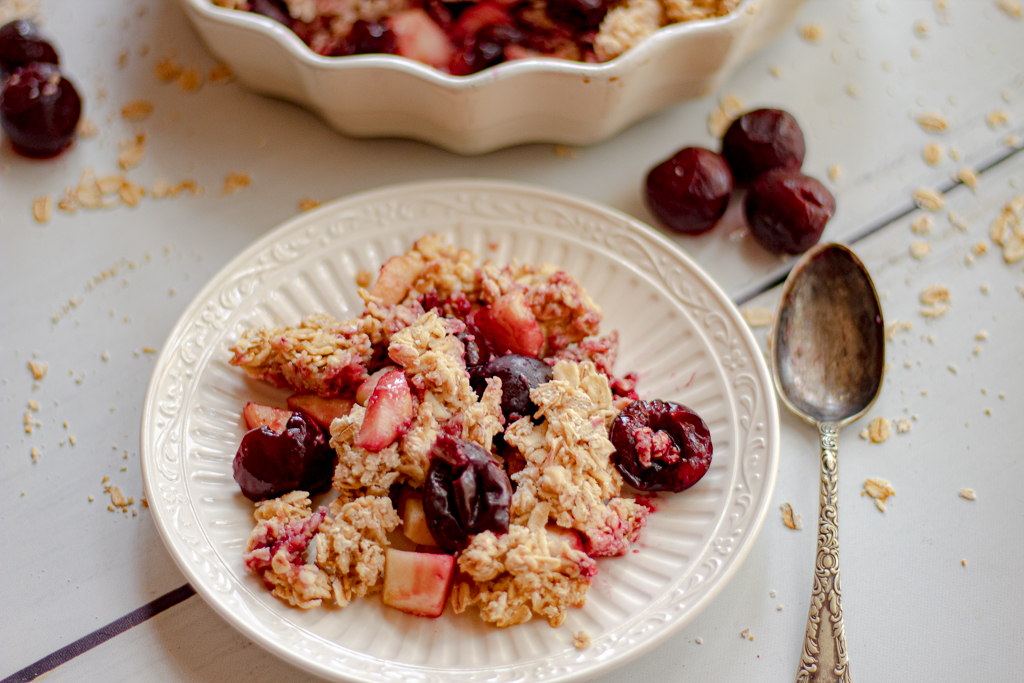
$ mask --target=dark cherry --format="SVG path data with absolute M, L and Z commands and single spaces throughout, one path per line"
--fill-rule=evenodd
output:
M 793 254 L 800 254 L 818 242 L 829 219 L 834 215 L 836 206 L 834 197 L 820 182 L 797 171 L 777 170 L 765 174 L 751 186 L 745 199 L 744 210 L 750 230 L 760 244 L 771 251 Z
M 612 455 L 613 462 L 628 484 L 640 490 L 649 492 L 662 491 L 678 492 L 691 487 L 701 479 L 710 467 L 713 451 L 709 430 L 704 422 L 695 412 L 680 404 L 658 400 L 646 401 L 633 401 L 614 419 L 610 432 L 610 438 L 616 450 Z
M 593 31 L 598 29 L 608 10 L 604 0 L 547 0 L 547 13 L 552 19 L 568 25 L 579 31 Z
M 47 63 L 34 63 L 18 68 L 7 77 L 0 92 L 0 125 L 10 138 L 16 151 L 28 157 L 45 158 L 58 154 L 72 142 L 81 113 L 81 100 L 73 84 L 62 76 L 58 66 Z
M 334 54 L 338 56 L 361 54 L 395 54 L 397 47 L 397 40 L 395 34 L 385 22 L 368 22 L 360 19 L 353 26 L 349 34 L 339 48 Z
M 481 397 L 486 387 L 486 378 L 498 377 L 502 384 L 502 393 L 501 408 L 507 423 L 511 423 L 523 417 L 531 416 L 539 409 L 530 398 L 530 391 L 538 386 L 551 380 L 553 375 L 553 368 L 538 358 L 512 354 L 499 356 L 482 365 L 469 368 L 470 380 L 473 388 Z
M 455 336 L 464 344 L 464 361 L 467 367 L 477 366 L 487 361 L 486 351 L 482 349 L 477 339 L 477 335 L 468 329 L 467 331 L 459 333 Z
M 722 139 L 722 154 L 730 165 L 736 183 L 742 185 L 749 183 L 765 172 L 778 168 L 796 170 L 801 167 L 805 154 L 805 143 L 802 131 L 794 118 L 787 112 L 775 109 L 759 109 L 747 113 L 732 122 Z
M 424 0 L 423 7 L 429 16 L 448 34 L 455 20 L 455 13 L 462 10 L 461 3 L 449 3 L 442 0 Z
M 451 73 L 455 75 L 466 75 L 478 72 L 488 67 L 503 62 L 505 48 L 510 45 L 523 43 L 527 37 L 518 27 L 502 24 L 491 24 L 480 29 L 475 35 L 469 36 L 464 40 L 463 47 L 455 56 L 450 67 Z
M 265 16 L 286 26 L 291 26 L 292 22 L 286 6 L 281 0 L 250 0 L 250 11 Z
M 646 200 L 651 209 L 666 226 L 677 232 L 688 234 L 699 234 L 712 228 L 726 211 L 733 188 L 733 177 L 728 165 L 722 156 L 710 150 L 696 147 L 689 147 L 680 150 L 650 171 L 646 180 Z
M 15 20 L 0 27 L 0 72 L 11 73 L 15 68 L 36 62 L 59 64 L 59 57 L 51 44 L 40 36 L 37 25 L 29 20 Z
M 277 497 L 293 490 L 303 490 L 313 493 L 325 490 L 329 487 L 333 476 L 335 455 L 321 429 L 310 417 L 301 412 L 295 412 L 288 420 L 283 431 L 279 434 L 267 426 L 251 430 L 244 435 L 233 462 L 233 476 L 245 496 L 255 501 Z
M 451 554 L 466 547 L 470 536 L 486 531 L 502 534 L 508 531 L 510 520 L 509 509 L 513 490 L 508 475 L 493 457 L 477 444 L 442 434 L 438 436 L 431 451 L 431 462 L 423 489 L 424 512 L 428 528 L 440 547 Z

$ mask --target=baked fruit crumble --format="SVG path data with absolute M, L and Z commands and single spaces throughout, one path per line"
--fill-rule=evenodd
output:
M 314 52 L 326 56 L 385 53 L 408 57 L 455 75 L 468 75 L 502 62 L 531 57 L 546 57 L 586 62 L 605 62 L 618 56 L 664 26 L 675 23 L 724 16 L 734 10 L 741 0 L 264 0 L 212 0 L 221 7 L 257 13 L 283 24 L 295 32 Z
M 296 390 L 286 409 L 247 403 L 243 413 L 248 430 L 234 460 L 234 475 L 244 494 L 256 502 L 255 526 L 245 551 L 245 563 L 279 599 L 304 610 L 330 603 L 342 608 L 355 598 L 382 591 L 382 603 L 415 615 L 438 617 L 448 602 L 457 614 L 475 606 L 482 620 L 503 627 L 542 617 L 555 627 L 563 623 L 569 607 L 582 605 L 598 568 L 594 558 L 624 555 L 638 539 L 652 508 L 629 490 L 679 492 L 695 484 L 709 468 L 713 449 L 706 424 L 692 410 L 672 402 L 638 400 L 635 375 L 613 375 L 618 335 L 598 336 L 602 313 L 572 276 L 550 264 L 477 265 L 473 253 L 445 244 L 440 236 L 430 234 L 384 264 L 372 288 L 358 290 L 366 306 L 361 316 L 341 322 L 319 312 L 293 326 L 245 330 L 233 348 L 231 362 L 253 377 Z M 328 487 L 332 489 L 317 506 L 309 496 Z

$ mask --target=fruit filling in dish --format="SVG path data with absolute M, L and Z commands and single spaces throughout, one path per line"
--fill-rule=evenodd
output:
M 542 617 L 555 627 L 563 623 L 569 606 L 581 606 L 598 568 L 594 558 L 625 555 L 651 515 L 650 502 L 635 492 L 680 492 L 694 485 L 711 466 L 712 446 L 707 425 L 692 410 L 673 402 L 638 399 L 635 375 L 614 376 L 618 334 L 599 335 L 601 311 L 572 276 L 552 265 L 514 264 L 500 268 L 429 234 L 407 253 L 387 260 L 370 290 L 358 290 L 366 306 L 361 316 L 340 322 L 320 312 L 294 326 L 245 330 L 233 348 L 230 362 L 255 377 L 294 390 L 287 409 L 248 403 L 242 413 L 248 428 L 234 460 L 234 476 L 246 496 L 256 502 L 255 526 L 245 551 L 245 564 L 281 600 L 304 609 L 331 603 L 341 608 L 357 597 L 381 591 L 383 604 L 415 615 L 438 617 L 449 603 L 456 614 L 475 606 L 484 621 L 503 627 Z M 320 506 L 309 496 L 329 489 Z
M 668 24 L 723 16 L 734 10 L 741 0 L 487 0 L 466 2 L 439 0 L 213 0 L 218 6 L 262 14 L 291 28 L 315 53 L 328 56 L 380 53 L 403 55 L 454 75 L 468 75 L 505 61 L 533 57 L 547 57 L 587 62 L 605 62 L 619 55 Z

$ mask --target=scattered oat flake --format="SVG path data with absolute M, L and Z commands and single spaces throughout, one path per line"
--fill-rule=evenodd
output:
M 927 143 L 922 149 L 922 158 L 930 165 L 937 165 L 942 160 L 943 154 L 943 148 L 936 143 Z
M 157 353 L 157 349 L 156 349 L 152 347 L 143 347 L 142 349 L 143 353 L 152 354 L 153 354 Z
M 356 284 L 361 287 L 368 287 L 371 283 L 373 279 L 373 274 L 369 271 L 361 268 L 356 274 Z
M 909 432 L 911 429 L 911 423 L 908 419 L 904 418 L 897 419 L 896 425 L 897 433 L 901 434 Z
M 207 78 L 211 85 L 220 85 L 228 83 L 234 80 L 235 76 L 230 67 L 226 64 L 221 63 L 214 67 L 209 73 Z
M 190 92 L 198 91 L 203 86 L 203 80 L 202 76 L 196 68 L 190 68 L 182 71 L 175 81 L 182 90 Z
M 948 364 L 947 369 L 953 374 L 958 374 L 958 368 L 957 366 L 953 364 Z
M 576 649 L 582 650 L 590 646 L 592 639 L 588 632 L 581 630 L 577 632 L 573 632 L 573 644 Z
M 108 491 L 110 495 L 112 505 L 121 508 L 126 508 L 129 504 L 128 500 L 117 486 L 111 486 Z
M 77 129 L 77 135 L 82 138 L 91 138 L 98 134 L 98 126 L 90 119 L 84 118 L 80 120 Z
M 949 302 L 950 298 L 949 290 L 946 286 L 936 284 L 925 288 L 919 295 L 919 299 L 922 304 L 931 305 L 940 302 Z
M 771 309 L 764 307 L 749 306 L 741 308 L 740 312 L 744 319 L 750 327 L 767 327 L 771 325 L 775 316 Z
M 955 178 L 973 190 L 977 189 L 978 175 L 974 170 L 965 166 L 959 169 Z
M 944 198 L 942 194 L 930 188 L 922 187 L 914 191 L 913 198 L 917 206 L 924 210 L 933 211 L 938 211 L 942 209 L 944 205 Z
M 251 177 L 249 173 L 244 173 L 234 172 L 228 174 L 225 178 L 224 184 L 221 195 L 229 195 L 247 187 L 251 184 Z
M 28 363 L 28 367 L 33 376 L 34 380 L 40 380 L 44 378 L 48 369 L 48 364 L 40 361 L 30 361 Z
M 868 425 L 869 438 L 872 443 L 880 443 L 885 441 L 891 436 L 891 423 L 886 417 L 877 417 Z
M 166 58 L 159 61 L 155 66 L 155 72 L 158 79 L 165 82 L 169 82 L 175 80 L 182 73 L 182 68 L 170 58 Z
M 962 217 L 950 209 L 948 216 L 950 223 L 955 227 L 962 232 L 967 232 L 970 227 L 969 223 Z
M 750 630 L 751 629 L 747 628 L 741 632 L 740 636 L 744 639 L 748 639 L 753 640 L 750 636 Z
M 917 20 L 913 25 L 913 30 L 915 34 L 919 37 L 927 37 L 929 33 L 929 27 L 928 23 L 924 20 Z
M 1021 139 L 1016 133 L 1007 134 L 1003 141 L 1006 146 L 1013 148 L 1019 147 L 1021 143 Z
M 972 252 L 976 255 L 980 256 L 986 253 L 988 249 L 988 244 L 983 241 L 978 241 L 973 244 L 971 248 Z
M 864 491 L 875 501 L 875 506 L 884 513 L 885 509 L 884 501 L 891 495 L 895 495 L 895 491 L 887 480 L 880 478 L 868 478 L 863 484 Z
M 124 120 L 131 122 L 138 122 L 147 119 L 151 114 L 154 107 L 152 103 L 146 100 L 135 100 L 124 105 L 121 110 L 121 115 Z
M 304 198 L 299 201 L 298 206 L 299 210 L 303 212 L 309 211 L 320 206 L 323 202 L 309 198 Z
M 1009 16 L 1016 19 L 1021 19 L 1024 15 L 1024 9 L 1018 0 L 998 0 L 997 5 Z
M 76 443 L 76 438 L 74 434 L 70 434 L 68 438 L 70 445 L 75 446 L 77 442 Z
M 696 638 L 694 642 L 699 645 L 701 645 L 703 642 L 702 638 L 698 638 L 700 637 Z
M 145 144 L 146 136 L 142 133 L 138 133 L 134 139 L 125 140 L 120 143 L 121 150 L 118 157 L 118 164 L 122 170 L 128 170 L 137 166 L 143 161 L 145 154 Z
M 842 168 L 837 164 L 833 164 L 828 167 L 827 172 L 829 178 L 833 183 L 837 183 L 842 174 Z
M 928 318 L 939 318 L 945 315 L 950 310 L 950 303 L 941 302 L 931 305 L 922 306 L 919 312 L 924 316 Z
M 46 223 L 51 219 L 53 210 L 53 200 L 50 195 L 36 197 L 32 203 L 32 213 L 36 222 L 41 224 Z
M 913 326 L 912 322 L 896 320 L 889 323 L 885 326 L 885 339 L 891 341 L 895 339 L 896 334 L 911 330 Z
M 941 132 L 947 129 L 948 125 L 948 120 L 940 113 L 932 111 L 927 111 L 917 115 L 917 121 L 921 128 L 929 132 Z
M 959 492 L 959 497 L 969 500 L 976 500 L 976 496 L 975 492 L 971 489 L 966 488 L 962 488 Z
M 730 93 L 720 99 L 718 107 L 709 114 L 708 121 L 708 129 L 710 133 L 716 137 L 722 137 L 734 118 L 742 112 L 743 105 L 740 99 L 734 94 Z
M 919 214 L 911 223 L 911 228 L 914 233 L 923 235 L 930 233 L 934 226 L 934 219 L 930 216 L 926 214 Z
M 776 66 L 770 66 L 769 69 L 769 73 L 774 77 L 778 79 L 782 79 L 782 71 L 780 67 Z
M 118 189 L 118 193 L 121 200 L 125 205 L 132 207 L 136 206 L 140 200 L 146 193 L 145 189 L 140 185 L 131 181 L 124 181 Z
M 784 503 L 780 505 L 783 522 L 786 527 L 795 530 L 801 530 L 802 528 L 801 515 L 794 515 L 791 505 L 788 503 Z
M 910 246 L 910 253 L 912 257 L 918 260 L 922 259 L 930 253 L 931 249 L 930 245 L 926 242 L 922 241 L 913 241 Z
M 558 144 L 553 147 L 554 155 L 565 158 L 577 158 L 579 154 L 578 150 L 570 146 Z
M 39 403 L 33 399 L 29 399 L 27 402 L 28 408 L 33 411 L 39 411 L 40 407 Z
M 1009 124 L 1009 114 L 1006 110 L 997 110 L 989 111 L 986 117 L 986 122 L 989 128 L 994 129 Z
M 30 451 L 30 455 L 33 462 L 37 462 L 40 456 L 40 452 L 37 446 L 32 446 Z
M 801 25 L 799 31 L 802 38 L 811 43 L 818 43 L 825 37 L 826 33 L 825 27 L 816 23 L 808 23 Z
M 975 339 L 981 341 L 987 340 L 988 334 L 986 330 L 981 330 L 975 334 Z
M 859 97 L 859 90 L 854 84 L 848 83 L 844 89 L 847 94 L 851 97 L 855 99 Z

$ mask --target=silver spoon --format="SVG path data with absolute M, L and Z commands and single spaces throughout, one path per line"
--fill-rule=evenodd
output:
M 880 392 L 884 365 L 884 327 L 880 304 L 873 283 L 862 263 L 847 247 L 837 244 L 824 244 L 813 247 L 797 262 L 785 283 L 778 307 L 772 339 L 772 362 L 775 385 L 785 405 L 798 416 L 818 427 L 821 446 L 820 502 L 814 581 L 797 683 L 850 681 L 841 599 L 838 547 L 837 484 L 838 429 L 863 415 L 872 405 Z

